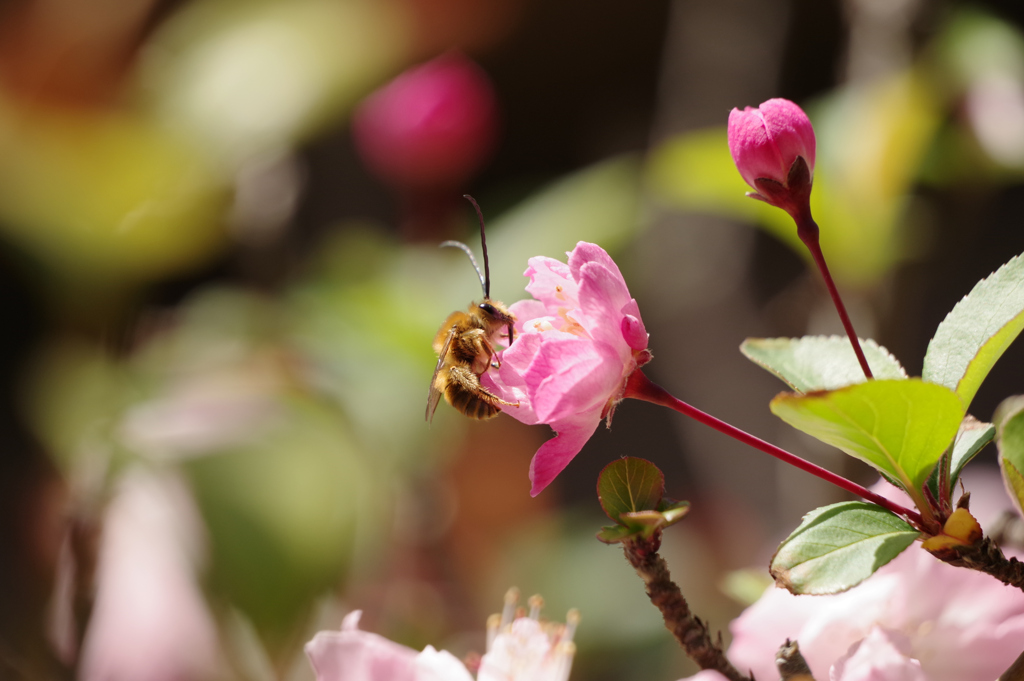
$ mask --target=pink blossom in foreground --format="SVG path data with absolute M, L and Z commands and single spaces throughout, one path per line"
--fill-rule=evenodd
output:
M 1024 594 L 980 572 L 955 567 L 939 561 L 915 544 L 858 586 L 844 593 L 830 596 L 796 596 L 774 586 L 730 625 L 735 638 L 727 654 L 737 669 L 752 670 L 756 678 L 778 678 L 773 658 L 785 638 L 795 639 L 815 678 L 837 681 L 993 681 L 1011 665 L 1024 647 Z M 978 501 L 984 499 L 1005 498 L 994 475 L 990 482 L 978 471 L 969 485 Z M 993 503 L 972 505 L 982 523 L 994 515 Z M 902 493 L 875 489 L 886 496 L 906 498 Z
M 464 663 L 447 651 L 439 651 L 430 646 L 420 653 L 380 636 L 357 629 L 361 611 L 354 611 L 344 618 L 340 631 L 320 632 L 304 648 L 316 673 L 317 681 L 473 681 L 474 677 Z M 502 615 L 495 615 L 488 621 L 488 651 L 480 660 L 476 681 L 567 681 L 576 647 L 572 642 L 578 615 L 571 611 L 566 626 L 539 621 L 540 599 L 533 596 L 529 616 L 514 617 L 519 592 L 510 589 Z
M 546 423 L 556 431 L 556 437 L 541 445 L 530 465 L 531 494 L 536 496 L 561 472 L 589 439 L 603 418 L 609 418 L 622 397 L 626 381 L 632 372 L 650 360 L 648 337 L 638 308 L 616 264 L 600 246 L 580 241 L 564 263 L 541 255 L 530 259 L 525 275 L 531 280 L 526 289 L 535 299 L 516 302 L 510 309 L 518 320 L 515 341 L 501 356 L 501 368 L 484 373 L 483 384 L 509 401 L 520 401 L 519 408 L 505 408 L 505 413 L 527 424 Z
M 728 143 L 734 161 L 743 179 L 757 191 L 749 195 L 791 212 L 801 209 L 809 196 L 815 161 L 815 135 L 809 119 L 799 106 L 788 100 L 776 98 L 768 100 L 755 109 L 748 107 L 741 111 L 735 108 L 731 111 L 728 121 Z M 807 174 L 791 177 L 791 171 L 798 157 L 803 159 L 807 167 Z M 798 184 L 791 187 L 791 179 Z M 769 180 L 768 184 L 758 180 Z
M 225 666 L 220 658 L 216 625 L 197 581 L 195 564 L 201 549 L 202 522 L 185 486 L 172 477 L 134 469 L 125 476 L 104 518 L 104 527 L 98 560 L 96 600 L 83 645 L 79 679 L 83 681 L 175 681 L 222 678 Z

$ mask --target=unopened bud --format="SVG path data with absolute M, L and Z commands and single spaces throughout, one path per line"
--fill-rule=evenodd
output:
M 815 161 L 815 135 L 809 119 L 799 106 L 787 99 L 769 99 L 757 108 L 733 109 L 728 120 L 728 140 L 731 154 L 742 177 L 755 191 L 748 195 L 784 209 L 791 214 L 807 209 Z

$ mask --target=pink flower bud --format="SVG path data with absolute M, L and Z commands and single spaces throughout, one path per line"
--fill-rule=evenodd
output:
M 731 154 L 742 178 L 757 191 L 748 195 L 784 209 L 792 214 L 808 201 L 815 160 L 815 137 L 810 121 L 800 107 L 788 100 L 778 98 L 768 100 L 755 109 L 747 107 L 742 111 L 734 108 L 730 114 L 728 124 L 728 140 Z M 797 164 L 798 159 L 803 159 L 803 164 Z
M 407 71 L 368 97 L 355 111 L 352 124 L 355 143 L 359 152 L 371 170 L 383 180 L 402 189 L 456 188 L 470 178 L 481 166 L 493 149 L 497 132 L 497 105 L 493 89 L 485 73 L 473 62 L 458 54 L 450 53 Z

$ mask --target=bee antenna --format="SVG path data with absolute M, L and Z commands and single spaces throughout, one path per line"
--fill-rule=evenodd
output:
M 484 262 L 484 278 L 482 282 L 484 290 L 484 296 L 489 299 L 489 289 L 490 283 L 488 254 L 486 245 L 484 219 L 480 207 L 474 198 L 471 195 L 467 194 L 463 197 L 468 200 L 473 206 L 477 214 L 480 226 L 481 244 Z
M 442 242 L 439 246 L 440 248 L 447 247 L 453 247 L 461 249 L 468 257 L 478 275 L 481 285 L 484 290 L 485 298 L 489 298 L 488 291 L 488 287 L 485 283 L 484 277 L 481 273 L 480 269 L 469 247 L 465 244 L 458 241 L 450 240 Z

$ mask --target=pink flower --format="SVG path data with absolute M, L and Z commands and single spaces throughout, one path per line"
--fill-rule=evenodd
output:
M 788 100 L 776 98 L 768 100 L 755 109 L 747 107 L 742 111 L 735 108 L 730 113 L 728 123 L 728 141 L 731 154 L 742 177 L 756 192 L 747 194 L 792 212 L 808 200 L 815 161 L 815 135 L 809 119 L 799 106 Z M 802 158 L 806 166 L 806 173 L 794 166 L 798 158 Z
M 778 678 L 773 662 L 775 652 L 786 637 L 797 640 L 815 678 L 837 681 L 884 681 L 897 679 L 911 681 L 992 681 L 1008 668 L 1021 651 L 1024 634 L 1024 594 L 980 572 L 954 567 L 939 561 L 915 544 L 854 589 L 832 596 L 796 596 L 774 587 L 730 625 L 735 639 L 727 655 L 738 669 L 752 669 L 757 678 Z M 977 500 L 1002 493 L 995 478 L 984 495 L 977 482 L 985 483 L 983 474 L 971 476 Z
M 451 657 L 456 664 L 454 673 L 446 677 L 452 681 L 471 681 L 472 677 L 461 663 L 448 653 L 443 654 L 429 647 L 421 653 L 391 641 L 379 635 L 359 630 L 358 625 L 362 611 L 353 611 L 344 618 L 340 631 L 320 632 L 304 648 L 319 681 L 424 681 L 431 678 L 431 670 L 451 665 Z
M 493 149 L 497 133 L 497 105 L 493 89 L 485 73 L 474 63 L 456 53 L 450 53 L 409 70 L 368 97 L 354 112 L 352 125 L 355 143 L 365 162 L 381 178 L 403 189 L 445 188 L 459 186 L 476 172 Z
M 650 360 L 648 337 L 638 309 L 616 264 L 600 246 L 580 241 L 568 257 L 568 264 L 542 256 L 531 258 L 525 275 L 531 279 L 526 289 L 535 299 L 516 302 L 510 309 L 518 319 L 515 340 L 501 356 L 501 368 L 484 373 L 483 384 L 509 401 L 520 401 L 520 407 L 504 409 L 505 413 L 527 424 L 548 423 L 556 432 L 556 437 L 541 445 L 530 465 L 531 493 L 535 497 L 561 472 L 582 448 L 604 417 L 610 420 L 616 405 L 622 399 L 626 381 L 632 372 Z
M 851 647 L 849 652 L 833 666 L 834 678 L 850 681 L 928 681 L 919 661 L 910 657 L 910 647 L 909 637 L 899 632 L 892 632 L 876 626 L 869 633 L 866 637 Z
M 195 571 L 202 551 L 202 522 L 185 486 L 174 477 L 133 469 L 124 476 L 106 514 L 96 573 L 97 588 L 96 599 L 84 641 L 79 676 L 84 681 L 174 681 L 221 678 L 224 672 L 214 617 L 206 603 Z
M 473 681 L 473 676 L 464 664 L 450 653 L 428 646 L 420 653 L 375 634 L 358 630 L 361 611 L 354 611 L 344 618 L 340 631 L 320 632 L 304 647 L 319 681 Z M 528 617 L 514 617 L 519 592 L 513 588 L 506 597 L 503 615 L 493 615 L 488 623 L 488 651 L 480 660 L 476 681 L 567 681 L 575 649 L 572 641 L 578 616 L 571 610 L 566 625 L 544 623 L 539 620 L 541 599 L 536 596 L 530 599 L 531 611 Z

